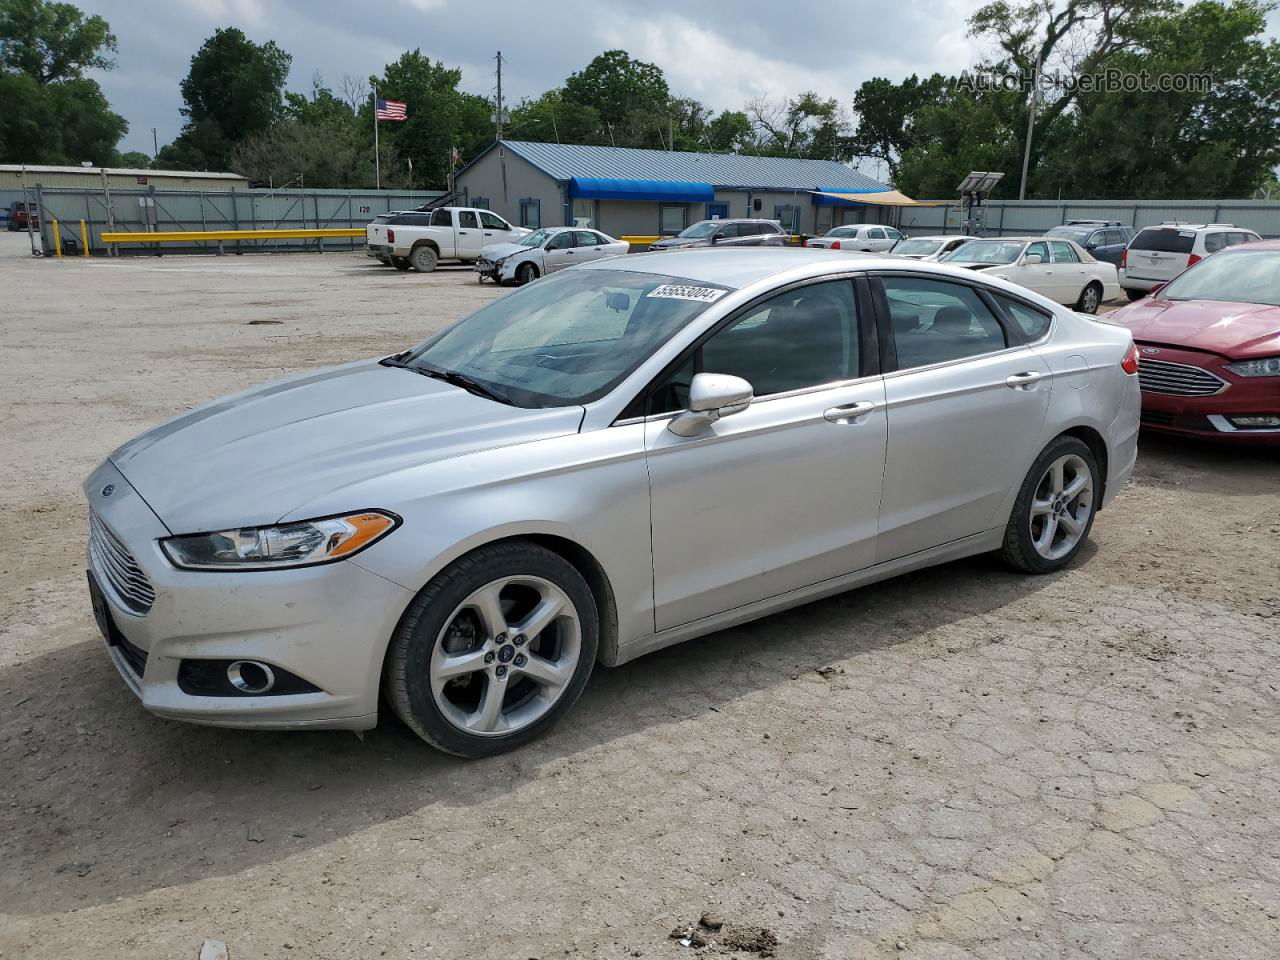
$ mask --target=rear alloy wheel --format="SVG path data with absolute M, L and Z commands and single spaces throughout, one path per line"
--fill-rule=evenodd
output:
M 527 262 L 522 264 L 517 268 L 516 275 L 516 280 L 519 285 L 524 285 L 537 279 L 539 275 L 536 265 Z
M 432 247 L 425 245 L 420 245 L 412 250 L 409 259 L 413 268 L 419 272 L 428 273 L 435 271 L 438 261 L 438 255 Z
M 1017 569 L 1031 573 L 1046 573 L 1058 570 L 1070 562 L 1088 537 L 1094 518 L 1098 471 L 1096 460 L 1086 444 L 1075 437 L 1058 437 L 1036 460 L 1023 483 L 1013 509 L 1006 531 L 1002 554 L 1005 560 Z
M 1075 308 L 1082 313 L 1096 314 L 1102 302 L 1102 289 L 1096 282 L 1092 282 L 1083 289 Z
M 385 688 L 396 712 L 407 725 L 433 746 L 462 757 L 485 757 L 512 749 L 540 735 L 573 705 L 585 685 L 595 662 L 598 642 L 598 618 L 591 590 L 576 569 L 558 554 L 531 543 L 516 541 L 482 548 L 454 563 L 425 587 L 407 611 L 388 651 Z
M 390 257 L 390 264 L 398 271 L 404 272 L 410 270 L 411 264 L 408 258 L 400 257 Z

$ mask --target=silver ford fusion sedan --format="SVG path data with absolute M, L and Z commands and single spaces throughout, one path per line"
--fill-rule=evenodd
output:
M 1071 561 L 1134 466 L 1140 402 L 1136 353 L 1128 329 L 1074 313 L 1010 283 L 946 266 L 799 250 L 764 249 L 640 255 L 570 269 L 495 301 L 407 351 L 286 379 L 203 405 L 123 445 L 90 475 L 89 594 L 112 661 L 148 710 L 165 717 L 238 727 L 368 729 L 377 722 L 380 698 L 431 745 L 462 756 L 492 755 L 537 737 L 574 704 L 597 661 L 607 666 L 768 613 L 924 566 L 990 550 L 1030 574 L 1054 571 Z

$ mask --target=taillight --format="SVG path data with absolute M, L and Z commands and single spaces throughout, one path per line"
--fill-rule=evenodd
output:
M 1201 260 L 1202 258 L 1201 256 L 1193 253 L 1188 256 L 1187 267 L 1189 268 Z
M 839 240 L 833 240 L 830 249 L 837 250 L 841 249 L 841 244 Z
M 1121 252 L 1119 263 L 1119 268 L 1124 269 L 1127 267 L 1127 248 Z
M 395 243 L 395 235 L 393 230 L 389 229 L 387 231 L 387 243 Z
M 1131 342 L 1130 346 L 1121 363 L 1122 370 L 1127 374 L 1132 375 L 1138 373 L 1139 359 L 1139 355 L 1136 343 Z

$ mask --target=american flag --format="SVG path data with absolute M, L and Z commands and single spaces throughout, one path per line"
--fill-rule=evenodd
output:
M 377 120 L 402 121 L 407 119 L 406 103 L 400 101 L 381 99 L 377 99 L 375 113 Z

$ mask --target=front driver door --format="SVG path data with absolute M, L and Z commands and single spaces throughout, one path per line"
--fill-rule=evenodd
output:
M 972 286 L 931 277 L 887 274 L 872 282 L 881 298 L 880 309 L 890 315 L 897 370 L 885 374 L 889 435 L 880 518 L 877 560 L 887 561 L 988 530 L 998 524 L 997 513 L 1036 457 L 1050 394 L 1049 369 L 1043 359 L 1022 343 L 1025 337 L 1019 330 L 1006 328 Z
M 690 352 L 654 386 L 648 409 L 655 414 L 679 411 L 687 403 L 689 383 L 696 372 L 732 374 L 752 382 L 756 398 L 745 411 L 722 419 L 694 437 L 679 437 L 667 429 L 669 417 L 647 422 L 646 445 L 650 484 L 656 631 L 667 629 L 866 567 L 873 562 L 886 437 L 883 381 L 868 362 L 875 350 L 865 348 L 869 318 L 860 323 L 851 279 L 817 281 L 789 289 L 748 307 Z
M 546 244 L 544 250 L 544 257 L 545 271 L 549 274 L 572 265 L 579 260 L 574 248 L 575 243 L 573 231 L 566 230 L 555 234 Z

